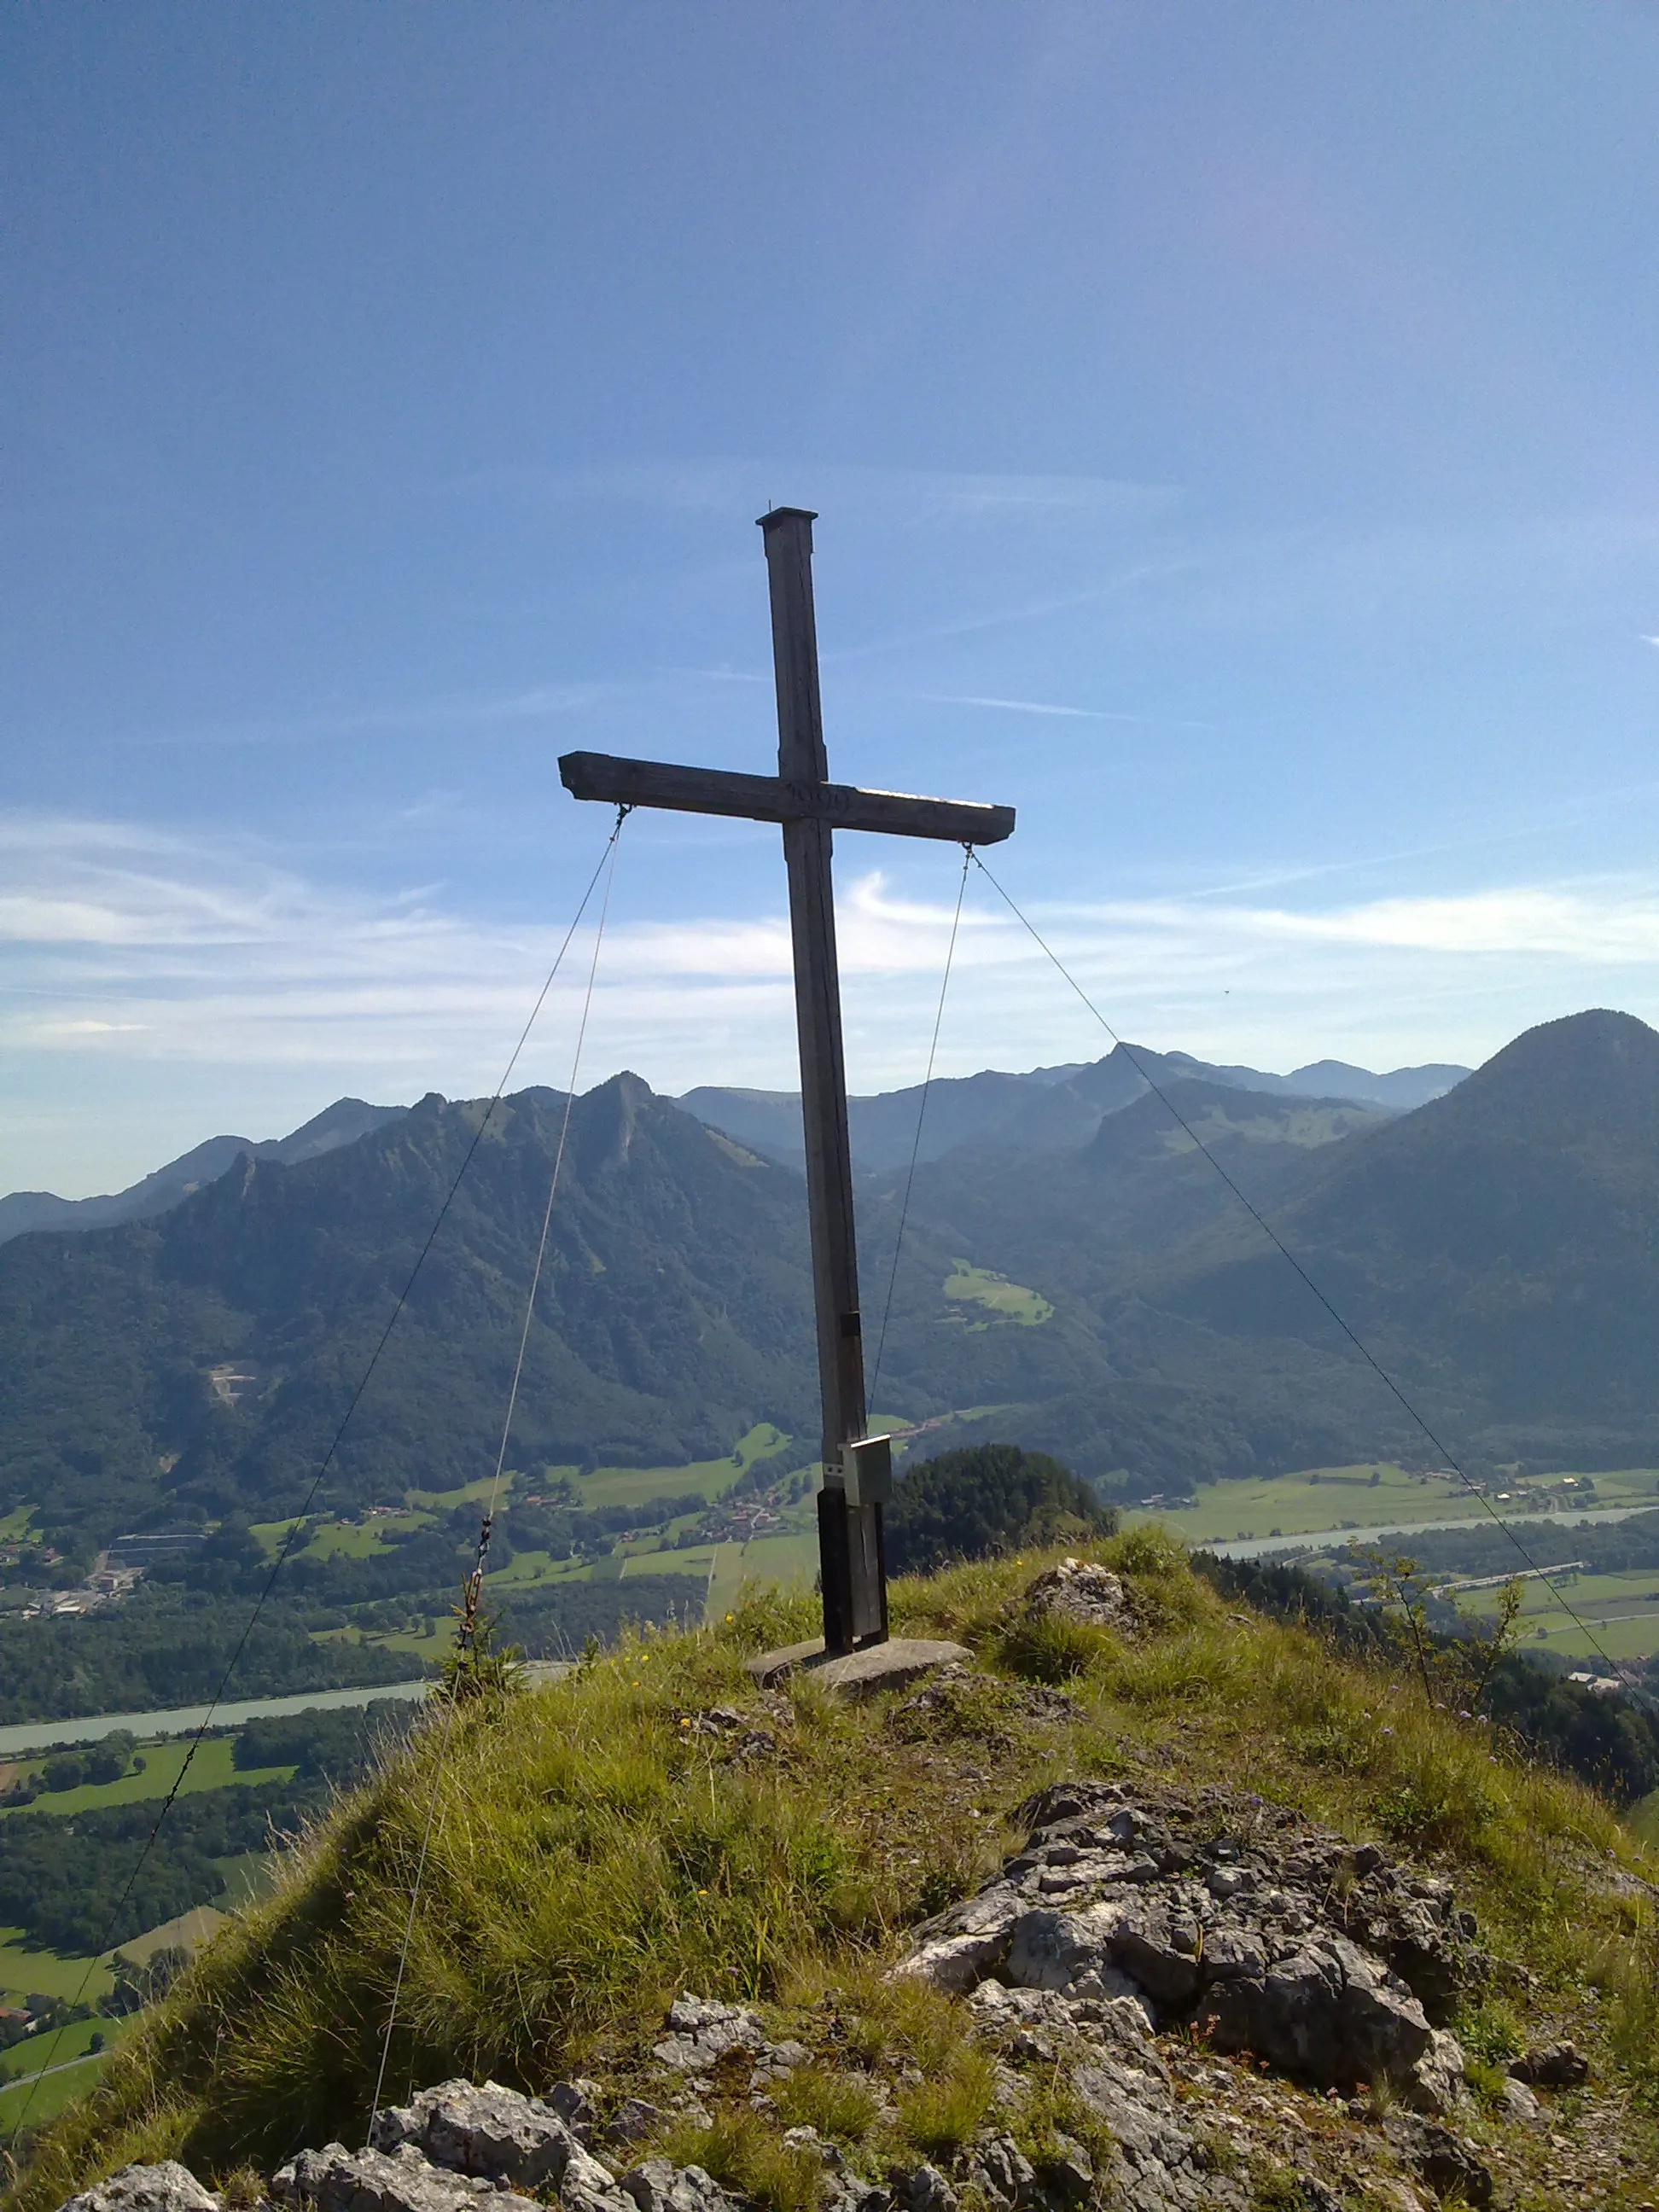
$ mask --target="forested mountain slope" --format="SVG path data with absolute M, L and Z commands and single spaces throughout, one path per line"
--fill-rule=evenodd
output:
M 1297 1145 L 1294 1105 L 1182 1083 L 1168 1095 L 1322 1290 L 1463 1455 L 1567 1459 L 1574 1464 L 1650 1464 L 1659 1448 L 1659 1381 L 1650 1351 L 1659 1323 L 1659 1035 L 1628 1015 L 1594 1011 L 1530 1030 L 1449 1093 L 1394 1121 L 1351 1129 L 1340 1143 Z M 1060 1164 L 978 1181 L 948 1162 L 921 1180 L 923 1215 L 963 1224 L 976 1257 L 1087 1306 L 1123 1387 L 1097 1410 L 1083 1401 L 1048 1409 L 1022 1435 L 1026 1442 L 1133 1463 L 1140 1408 L 1155 1376 L 1177 1407 L 1198 1468 L 1212 1471 L 1427 1449 L 1422 1438 L 1298 1276 L 1155 1098 L 1104 1121 L 1094 1144 Z M 1304 1107 L 1311 1139 L 1348 1109 Z
M 963 1146 L 919 1173 L 895 1280 L 903 1172 L 860 1182 L 862 1299 L 873 1410 L 935 1427 L 928 1445 L 1017 1439 L 1130 1492 L 1220 1474 L 1423 1453 L 1422 1437 L 1215 1170 L 1218 1162 L 1463 1456 L 1651 1465 L 1659 1452 L 1659 1383 L 1649 1352 L 1659 1320 L 1659 1036 L 1628 1016 L 1592 1012 L 1528 1033 L 1459 1087 L 1408 1115 L 1188 1078 L 1104 1115 L 1085 1144 L 1022 1153 Z M 217 1182 L 154 1218 L 71 1236 L 33 1232 L 0 1249 L 0 1515 L 25 1502 L 81 1550 L 136 1524 L 295 1512 L 393 1310 L 485 1109 L 433 1097 L 347 1145 L 293 1166 L 245 1158 Z M 621 1075 L 578 1101 L 520 1399 L 512 1462 L 520 1467 L 665 1466 L 724 1455 L 757 1421 L 773 1421 L 813 1455 L 816 1383 L 801 1179 Z M 506 1101 L 478 1147 L 318 1503 L 337 1512 L 472 1481 L 492 1464 L 565 1101 L 536 1090 Z M 1109 1082 L 1112 1059 L 1073 1078 Z
M 220 1181 L 157 1218 L 77 1235 L 30 1233 L 0 1249 L 0 1511 L 33 1502 L 43 1528 L 97 1540 L 159 1517 L 277 1519 L 296 1510 L 464 1159 L 485 1107 L 433 1097 L 346 1147 L 291 1168 L 246 1158 Z M 755 1423 L 770 1419 L 814 1449 L 817 1383 L 803 1183 L 796 1175 L 732 1143 L 623 1074 L 576 1102 L 518 1404 L 512 1462 L 521 1467 L 672 1464 L 724 1455 Z M 565 1103 L 561 1094 L 535 1089 L 502 1102 L 479 1146 L 346 1436 L 319 1505 L 349 1511 L 419 1487 L 447 1491 L 492 1468 Z M 916 1414 L 1051 1391 L 1090 1363 L 1088 1328 L 975 1329 L 943 1293 L 952 1256 L 925 1233 L 907 1241 L 902 1299 L 889 1347 L 890 1370 Z M 888 1274 L 880 1241 L 896 1228 L 896 1208 L 872 1200 L 866 1302 L 878 1316 Z

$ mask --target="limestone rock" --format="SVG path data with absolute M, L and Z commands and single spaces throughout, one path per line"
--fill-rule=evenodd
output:
M 1110 2184 L 1127 2212 L 1194 2212 L 1227 2201 L 1214 2187 L 1191 2135 L 1181 2123 L 1172 2092 L 1151 2070 L 1103 2054 L 1073 2073 L 1073 2092 L 1109 2127 L 1116 2145 Z
M 1122 2044 L 1127 2046 L 1138 2062 L 1160 2065 L 1154 2054 L 1141 2048 L 1152 2033 L 1152 2021 L 1144 2000 L 1137 1996 L 1080 1998 L 1054 1992 L 1012 1987 L 988 1978 L 975 1990 L 968 2002 L 977 2018 L 1004 2039 L 1014 2057 L 1054 2063 L 1059 2054 L 1059 2039 L 1079 2032 L 1091 2043 Z
M 62 2212 L 220 2212 L 222 2198 L 204 2188 L 182 2163 L 169 2160 L 153 2165 L 133 2164 L 121 2169 L 67 2202 Z
M 1502 2094 L 1503 2106 L 1506 2118 L 1522 2124 L 1535 2126 L 1544 2124 L 1543 2109 L 1533 2089 L 1512 2075 L 1505 2077 Z
M 890 2189 L 849 2174 L 838 2176 L 824 2203 L 824 2212 L 894 2212 L 894 2196 Z
M 1042 2159 L 1037 2169 L 1038 2180 L 1047 2199 L 1065 2208 L 1087 2203 L 1094 2191 L 1095 2166 L 1087 2151 L 1072 2138 L 1062 2134 L 1055 2136 L 1051 2152 Z
M 666 2159 L 659 2157 L 647 2160 L 623 2176 L 620 2185 L 635 2212 L 741 2212 L 740 2201 L 722 2188 L 703 2168 L 695 2166 L 678 2169 Z
M 845 2160 L 837 2146 L 820 2135 L 817 2129 L 808 2124 L 802 2124 L 785 2130 L 782 2140 L 791 2148 L 810 2153 L 830 2172 L 838 2173 L 844 2169 Z
M 305 2149 L 272 2176 L 271 2194 L 278 2204 L 319 2212 L 475 2212 L 486 2206 L 492 2212 L 534 2212 L 532 2201 L 508 2191 L 499 2191 L 488 2181 L 464 2178 L 433 2166 L 410 2142 L 390 2155 L 372 2148 L 352 2153 L 336 2142 L 319 2149 Z
M 1068 1559 L 1036 1577 L 1026 1589 L 1026 1608 L 1034 1614 L 1066 1620 L 1082 1625 L 1121 1630 L 1133 1625 L 1128 1600 L 1121 1578 L 1103 1566 Z
M 758 2054 L 768 2048 L 767 2039 L 757 2018 L 748 2009 L 684 1993 L 672 2004 L 667 2018 L 668 2036 L 654 2046 L 654 2056 L 661 2064 L 683 2073 L 707 2072 L 731 2051 L 742 2050 Z
M 1461 2044 L 1449 2030 L 1438 2029 L 1431 2031 L 1429 2048 L 1415 2063 L 1405 2085 L 1407 2099 L 1417 2110 L 1441 2115 L 1455 2109 L 1463 2089 L 1465 2075 L 1464 2055 Z
M 1018 1900 L 994 1888 L 960 1903 L 932 1925 L 936 1931 L 893 1968 L 893 1978 L 915 1977 L 952 1995 L 969 1990 L 1001 1965 L 1007 1955 L 1013 1928 L 1022 1911 Z
M 1409 2076 L 1433 2048 L 1432 2032 L 1410 1990 L 1387 1969 L 1341 1937 L 1322 1937 L 1303 1945 L 1257 1976 L 1232 1976 L 1215 1984 L 1199 2008 L 1194 2024 L 1221 2051 L 1251 2051 L 1285 2072 L 1325 2085 L 1351 2086 L 1356 2082 Z
M 548 2184 L 558 2189 L 574 2160 L 578 2175 L 591 2187 L 611 2188 L 611 2177 L 586 2150 L 569 2124 L 548 2100 L 530 2098 L 489 2081 L 479 2087 L 462 2079 L 421 2091 L 406 2107 L 388 2109 L 377 2115 L 371 2131 L 371 2148 L 390 2154 L 410 2144 L 437 2165 L 460 2174 L 505 2179 L 530 2190 Z M 569 2085 L 562 2085 L 568 2110 L 589 2112 L 585 2097 Z
M 904 2208 L 904 2212 L 957 2212 L 958 2197 L 944 2174 L 929 2164 L 923 2164 L 895 2179 L 893 2194 L 896 2203 Z
M 1006 2013 L 995 1985 L 1063 2000 L 1073 2017 L 1079 2004 L 1135 2005 L 1149 2026 L 1198 2029 L 1224 2051 L 1249 2051 L 1309 2083 L 1346 2089 L 1386 2076 L 1404 2085 L 1409 2100 L 1427 2111 L 1449 2110 L 1459 2093 L 1462 2052 L 1436 2023 L 1460 1990 L 1480 1979 L 1485 1966 L 1446 1881 L 1395 1864 L 1376 1846 L 1355 1847 L 1293 1814 L 1216 1790 L 1195 1800 L 1124 1784 L 1079 1783 L 1050 1787 L 1022 1809 L 1032 1826 L 1029 1844 L 979 1892 L 918 1929 L 915 1947 L 895 1970 L 973 1996 L 977 2009 Z
M 1366 2201 L 1368 2204 L 1387 2209 L 1385 2212 L 1425 2212 L 1421 2198 L 1407 2184 L 1392 2176 L 1370 2176 L 1366 2181 Z
M 998 2136 L 976 2148 L 967 2164 L 967 2179 L 975 2184 L 988 2203 L 1001 2212 L 1031 2204 L 1039 2196 L 1036 2172 L 1010 2136 Z
M 606 2141 L 614 2143 L 625 2145 L 642 2141 L 662 2125 L 666 2116 L 661 2107 L 640 2098 L 629 2097 L 620 2106 L 605 2130 Z

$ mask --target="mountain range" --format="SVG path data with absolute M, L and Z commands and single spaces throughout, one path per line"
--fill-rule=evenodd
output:
M 930 1085 L 919 1157 L 932 1160 L 962 1145 L 992 1143 L 1045 1149 L 1084 1141 L 1105 1113 L 1144 1093 L 1146 1084 L 1121 1047 L 1105 1060 L 1010 1074 L 993 1070 Z M 121 1192 L 70 1201 L 46 1192 L 24 1191 L 0 1196 L 0 1243 L 32 1229 L 88 1229 L 157 1215 L 221 1176 L 243 1154 L 292 1165 L 348 1144 L 409 1110 L 342 1097 L 287 1137 L 259 1141 L 228 1134 L 211 1137 Z M 1232 1086 L 1279 1094 L 1341 1098 L 1403 1112 L 1443 1092 L 1467 1076 L 1467 1068 L 1437 1064 L 1378 1074 L 1335 1060 L 1322 1060 L 1284 1077 L 1245 1067 L 1218 1067 L 1186 1054 L 1132 1048 L 1132 1055 L 1160 1085 L 1190 1075 Z M 772 1158 L 799 1166 L 803 1156 L 799 1094 L 709 1086 L 686 1092 L 674 1103 Z M 906 1164 L 910 1157 L 922 1091 L 919 1086 L 848 1101 L 854 1164 L 873 1173 Z
M 1452 1088 L 1470 1073 L 1460 1066 L 1434 1064 L 1379 1074 L 1336 1060 L 1324 1060 L 1282 1076 L 1243 1066 L 1216 1066 L 1179 1052 L 1161 1054 L 1144 1046 L 1119 1047 L 1101 1061 L 1009 1074 L 989 1070 L 967 1078 L 937 1080 L 928 1086 L 917 1157 L 934 1160 L 963 1146 L 1052 1151 L 1087 1141 L 1104 1113 L 1115 1112 L 1147 1092 L 1147 1076 L 1161 1088 L 1186 1079 L 1279 1096 L 1342 1100 L 1399 1112 L 1410 1110 Z M 681 1095 L 677 1103 L 771 1158 L 798 1166 L 804 1158 L 799 1094 L 708 1086 Z M 855 1168 L 876 1173 L 908 1165 L 915 1146 L 923 1086 L 848 1099 L 849 1132 Z
M 399 1107 L 379 1107 L 349 1097 L 340 1099 L 284 1138 L 259 1141 L 227 1134 L 211 1137 L 122 1192 L 70 1201 L 46 1192 L 16 1192 L 0 1197 L 0 1243 L 32 1229 L 90 1229 L 149 1217 L 165 1211 L 224 1174 L 242 1154 L 293 1165 L 349 1143 L 407 1110 Z
M 1380 1456 L 1429 1455 L 1407 1413 L 1240 1202 L 1242 1194 L 1447 1440 L 1464 1457 L 1651 1465 L 1659 1449 L 1659 1376 L 1646 1352 L 1659 1320 L 1659 1036 L 1629 1015 L 1591 1012 L 1528 1032 L 1455 1087 L 1409 1112 L 1159 1068 L 1160 1097 L 1129 1088 L 1122 1054 L 1026 1089 L 1100 1099 L 1080 1140 L 964 1139 L 919 1169 L 896 1272 L 903 1168 L 860 1177 L 865 1345 L 878 1413 L 932 1427 L 929 1444 L 1006 1438 L 1053 1451 L 1111 1491 Z M 226 1173 L 158 1213 L 77 1233 L 21 1234 L 0 1250 L 0 1514 L 25 1501 L 77 1547 L 131 1526 L 243 1511 L 262 1521 L 295 1511 L 409 1278 L 485 1109 L 433 1096 L 349 1139 L 291 1163 L 243 1149 Z M 520 1390 L 514 1458 L 521 1467 L 663 1466 L 720 1454 L 761 1419 L 810 1439 L 816 1395 L 803 1187 L 798 1171 L 623 1073 L 579 1098 Z M 502 1102 L 453 1201 L 331 1470 L 322 1503 L 349 1511 L 410 1488 L 453 1490 L 492 1466 L 564 1098 L 533 1089 Z

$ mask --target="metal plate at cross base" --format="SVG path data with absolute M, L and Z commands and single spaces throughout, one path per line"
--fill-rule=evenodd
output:
M 776 779 L 583 753 L 561 758 L 561 779 L 576 798 L 781 823 L 788 879 L 822 1419 L 818 1519 L 825 1650 L 835 1655 L 888 1637 L 883 1527 L 888 1443 L 867 1435 L 831 864 L 835 827 L 975 844 L 999 842 L 1014 830 L 1013 809 L 860 790 L 830 783 L 823 732 L 811 575 L 811 513 L 784 507 L 759 519 L 768 560 L 779 734 Z

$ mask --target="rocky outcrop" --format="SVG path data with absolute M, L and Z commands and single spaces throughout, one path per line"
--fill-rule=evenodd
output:
M 222 2198 L 203 2186 L 185 2166 L 172 2160 L 157 2164 L 129 2166 L 69 2201 L 62 2212 L 221 2212 Z
M 410 2144 L 390 2154 L 371 2148 L 352 2151 L 338 2142 L 301 2152 L 274 2174 L 270 2189 L 275 2203 L 297 2212 L 474 2212 L 488 2203 L 494 2212 L 533 2212 L 534 2200 L 496 2186 L 487 2179 L 469 2179 L 434 2166 Z M 615 2212 L 628 2212 L 620 2202 Z
M 276 2204 L 307 2212 L 539 2212 L 538 2203 L 555 2202 L 565 2212 L 738 2212 L 737 2202 L 699 2167 L 676 2168 L 662 2158 L 648 2159 L 619 2175 L 587 2147 L 594 2118 L 586 2083 L 562 2084 L 538 2100 L 489 2081 L 479 2086 L 458 2079 L 421 2093 L 406 2106 L 382 2112 L 373 2123 L 371 2147 L 353 2152 L 337 2143 L 300 2154 L 273 2177 L 270 2191 Z M 681 2029 L 705 2032 L 714 2021 L 683 2018 Z M 204 2207 L 156 2205 L 153 2212 L 204 2212 Z M 750 2049 L 747 2038 L 727 2037 L 723 2049 Z M 91 2212 L 129 2212 L 128 2206 L 113 2204 Z M 707 2014 L 727 2014 L 736 2009 L 710 2005 Z M 134 2203 L 130 2212 L 151 2212 L 151 2207 Z
M 562 2084 L 544 2100 L 529 2098 L 490 2081 L 480 2086 L 455 2081 L 421 2093 L 407 2106 L 379 2113 L 371 2128 L 371 2148 L 397 2155 L 410 2150 L 453 2173 L 488 2179 L 493 2184 L 534 2191 L 552 2189 L 570 2212 L 627 2212 L 611 2171 L 589 2152 L 586 2142 L 593 2118 L 585 2084 Z
M 1443 2112 L 1455 2099 L 1463 2064 L 1454 2037 L 1437 2029 L 1461 1990 L 1485 1972 L 1472 1917 L 1457 1911 L 1449 1884 L 1396 1866 L 1376 1846 L 1355 1846 L 1261 1800 L 1186 1799 L 1113 1783 L 1051 1787 L 1025 1809 L 1032 1826 L 1027 1847 L 978 1893 L 927 1925 L 896 1973 L 918 1975 L 944 1990 L 966 1993 L 994 1978 L 1000 1985 L 1130 2008 L 1146 2029 L 1191 2028 L 1218 2051 L 1249 2052 L 1299 2080 L 1345 2090 L 1386 2078 L 1425 2111 Z
M 666 2018 L 670 2033 L 654 2046 L 653 2057 L 665 2068 L 691 2076 L 708 2074 L 734 2051 L 746 2055 L 752 2063 L 751 2087 L 757 2090 L 768 2081 L 779 2079 L 809 2058 L 807 2049 L 798 2042 L 770 2042 L 757 2016 L 750 2009 L 687 1994 L 676 1998 Z
M 1111 1629 L 1121 1634 L 1132 1632 L 1135 1625 L 1129 1599 L 1121 1578 L 1102 1565 L 1068 1559 L 1034 1577 L 1026 1592 L 1025 1604 L 1028 1613 L 1041 1618 L 1061 1619 L 1084 1626 Z

